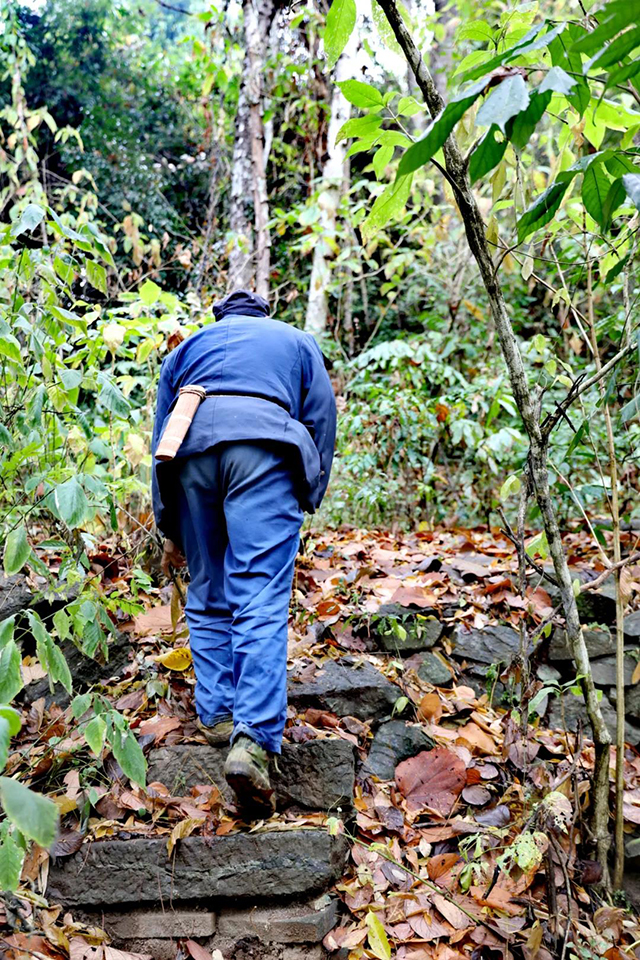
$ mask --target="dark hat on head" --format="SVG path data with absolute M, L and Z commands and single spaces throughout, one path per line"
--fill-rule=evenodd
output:
M 255 293 L 243 290 L 238 290 L 229 294 L 222 300 L 214 304 L 212 309 L 216 320 L 220 320 L 229 315 L 237 315 L 263 317 L 269 316 L 269 307 L 267 301 Z

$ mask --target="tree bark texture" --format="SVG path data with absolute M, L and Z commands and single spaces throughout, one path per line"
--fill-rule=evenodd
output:
M 265 156 L 265 135 L 263 119 L 263 78 L 266 42 L 275 11 L 274 0 L 244 0 L 243 7 L 246 50 L 237 112 L 231 190 L 230 225 L 233 237 L 233 245 L 229 254 L 228 292 L 241 288 L 252 289 L 268 300 L 269 294 L 270 256 L 269 212 Z
M 600 709 L 578 613 L 570 572 L 562 544 L 560 531 L 549 487 L 547 438 L 542 432 L 537 408 L 530 390 L 523 362 L 485 236 L 484 224 L 469 182 L 466 163 L 452 134 L 443 145 L 446 173 L 454 191 L 470 248 L 477 262 L 489 301 L 502 352 L 507 366 L 513 394 L 529 438 L 528 470 L 540 512 L 560 590 L 568 640 L 581 682 L 595 745 L 595 760 L 592 828 L 603 873 L 603 881 L 608 887 L 609 879 L 607 856 L 610 842 L 608 825 L 609 815 L 609 771 L 611 738 Z M 413 71 L 431 116 L 435 117 L 443 110 L 445 104 L 398 10 L 395 0 L 378 0 Z
M 341 127 L 350 118 L 351 106 L 337 84 L 353 75 L 354 60 L 358 49 L 357 36 L 355 30 L 336 65 L 330 111 L 330 117 L 327 139 L 327 158 L 323 167 L 318 199 L 320 210 L 320 228 L 314 249 L 305 324 L 305 331 L 321 337 L 326 331 L 328 316 L 328 288 L 331 270 L 329 260 L 335 253 L 337 211 L 344 192 L 348 176 L 345 142 L 336 143 L 336 136 Z

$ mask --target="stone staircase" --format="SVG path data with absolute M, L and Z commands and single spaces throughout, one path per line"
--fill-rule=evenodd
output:
M 74 916 L 106 929 L 116 947 L 152 956 L 156 960 L 175 960 L 179 939 L 195 940 L 211 952 L 219 948 L 225 960 L 318 960 L 326 956 L 320 941 L 339 920 L 340 902 L 328 892 L 344 873 L 350 845 L 345 836 L 331 836 L 318 812 L 348 821 L 352 814 L 356 764 L 356 748 L 345 739 L 329 735 L 301 743 L 286 743 L 273 776 L 279 820 L 224 836 L 192 836 L 179 841 L 172 856 L 167 855 L 167 836 L 106 839 L 86 842 L 77 853 L 51 864 L 46 894 L 49 900 L 73 911 Z M 328 661 L 312 679 L 289 679 L 289 703 L 302 711 L 310 707 L 380 723 L 389 717 L 401 691 L 369 663 L 344 658 L 339 662 Z M 194 785 L 215 783 L 225 798 L 230 796 L 222 773 L 226 750 L 202 744 L 180 744 L 150 751 L 147 782 L 161 781 L 175 796 L 187 796 Z

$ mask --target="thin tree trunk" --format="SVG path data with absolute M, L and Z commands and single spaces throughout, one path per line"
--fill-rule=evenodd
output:
M 255 288 L 256 292 L 268 300 L 269 292 L 270 258 L 269 213 L 265 161 L 263 112 L 262 108 L 265 44 L 275 11 L 274 0 L 244 0 L 243 7 L 246 50 L 242 82 L 238 102 L 232 172 L 230 213 L 229 220 L 234 242 L 229 254 L 228 291 L 243 288 Z
M 444 146 L 446 173 L 455 193 L 470 248 L 477 262 L 490 304 L 491 311 L 508 371 L 515 400 L 529 438 L 529 471 L 554 566 L 556 579 L 559 585 L 569 645 L 579 674 L 583 677 L 581 683 L 594 739 L 595 751 L 593 831 L 605 886 L 609 884 L 608 855 L 610 840 L 608 827 L 609 769 L 611 737 L 604 721 L 592 675 L 588 654 L 581 627 L 569 569 L 562 544 L 560 531 L 549 488 L 548 465 L 548 438 L 542 431 L 534 399 L 529 388 L 525 369 L 486 240 L 483 220 L 470 187 L 466 166 L 454 136 L 450 135 Z M 434 118 L 443 110 L 444 102 L 397 8 L 395 0 L 378 0 L 411 66 L 430 113 Z
M 336 143 L 336 137 L 341 126 L 350 118 L 351 106 L 337 84 L 353 74 L 353 62 L 357 52 L 357 36 L 355 31 L 336 65 L 331 103 L 331 110 L 327 142 L 327 158 L 322 171 L 322 179 L 318 201 L 321 210 L 320 228 L 314 249 L 305 324 L 305 331 L 321 337 L 326 331 L 328 316 L 328 288 L 330 277 L 330 259 L 335 253 L 335 244 L 337 212 L 348 175 L 345 158 L 346 150 L 344 142 Z
M 254 249 L 253 226 L 254 210 L 250 136 L 249 129 L 249 113 L 244 82 L 240 87 L 235 128 L 235 136 L 232 165 L 229 223 L 232 236 L 227 282 L 227 291 L 232 292 L 237 289 L 248 289 L 253 286 L 254 276 L 253 253 Z
M 251 145 L 255 223 L 255 288 L 257 293 L 267 300 L 269 295 L 270 259 L 270 236 L 268 227 L 269 211 L 264 152 L 264 131 L 262 106 L 265 42 L 274 12 L 273 0 L 244 0 L 243 6 L 247 54 L 245 62 L 246 70 L 246 93 L 249 111 L 249 126 Z

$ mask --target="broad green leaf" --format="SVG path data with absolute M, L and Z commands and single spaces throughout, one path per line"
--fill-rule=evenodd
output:
M 336 144 L 347 138 L 365 136 L 373 133 L 379 128 L 382 123 L 382 118 L 374 114 L 369 114 L 363 117 L 350 119 L 343 124 L 336 137 Z
M 558 209 L 565 193 L 570 183 L 556 181 L 535 199 L 533 203 L 517 222 L 518 242 L 522 242 L 529 234 L 550 221 Z
M 521 479 L 515 474 L 508 477 L 503 484 L 500 490 L 500 499 L 504 501 L 513 493 L 519 492 L 521 485 Z
M 391 220 L 400 215 L 404 208 L 409 196 L 411 185 L 412 176 L 403 176 L 388 185 L 381 195 L 377 197 L 369 214 L 362 224 L 361 229 L 364 241 L 368 239 Z
M 629 63 L 622 65 L 611 71 L 607 79 L 607 88 L 612 87 L 625 82 L 625 81 L 634 77 L 640 72 L 640 58 Z
M 584 66 L 584 73 L 586 74 L 595 67 L 599 71 L 615 64 L 620 64 L 623 59 L 640 44 L 640 27 L 636 27 L 622 34 L 609 44 L 598 51 Z
M 0 780 L 0 801 L 8 818 L 20 831 L 24 836 L 35 841 L 38 845 L 46 849 L 51 847 L 56 838 L 58 823 L 58 808 L 53 801 L 37 793 L 16 780 L 2 776 Z
M 407 116 L 411 117 L 420 112 L 424 109 L 413 96 L 405 96 L 400 99 L 397 106 L 397 112 L 399 116 Z
M 100 642 L 104 635 L 101 627 L 98 621 L 94 619 L 88 621 L 85 625 L 83 631 L 83 640 L 82 649 L 85 654 L 93 659 L 100 644 Z
M 553 91 L 567 96 L 577 84 L 577 80 L 569 75 L 564 69 L 557 65 L 550 69 L 537 89 L 539 94 Z
M 84 715 L 91 705 L 93 698 L 93 694 L 89 692 L 84 694 L 78 695 L 72 700 L 71 707 L 72 713 L 75 719 L 78 719 Z
M 640 174 L 625 174 L 622 179 L 626 193 L 630 201 L 640 210 Z
M 71 635 L 71 625 L 69 617 L 64 609 L 59 609 L 53 616 L 53 621 L 55 629 L 60 640 L 70 639 Z
M 372 163 L 376 177 L 378 180 L 382 179 L 387 166 L 393 157 L 394 149 L 393 145 L 386 145 L 386 144 L 379 147 L 379 148 L 374 155 Z
M 9 822 L 5 821 L 0 826 L 0 891 L 15 891 L 19 884 L 25 853 L 25 849 L 17 841 L 15 834 L 11 832 Z
M 479 109 L 476 118 L 477 125 L 486 126 L 497 125 L 504 134 L 508 120 L 527 108 L 530 98 L 529 93 L 523 77 L 519 74 L 505 78 L 491 93 Z
M 524 48 L 528 47 L 530 43 L 534 42 L 542 30 L 545 28 L 546 24 L 542 22 L 533 27 L 520 41 L 513 46 L 506 49 L 489 60 L 466 72 L 462 75 L 460 79 L 462 83 L 474 80 L 483 75 L 488 74 L 497 67 L 513 59 L 522 53 Z M 543 45 L 550 41 L 545 37 L 542 37 Z
M 368 943 L 369 949 L 378 960 L 391 960 L 392 953 L 390 944 L 385 930 L 379 918 L 373 910 L 369 910 L 366 916 L 366 925 L 368 929 Z
M 94 754 L 99 757 L 104 746 L 106 731 L 106 724 L 102 717 L 95 715 L 89 722 L 84 730 L 85 740 Z
M 12 638 L 0 652 L 0 702 L 4 704 L 8 703 L 23 689 L 24 685 L 21 673 L 21 662 L 20 651 L 15 642 Z
M 372 19 L 380 37 L 384 44 L 395 53 L 400 56 L 402 55 L 402 50 L 396 38 L 393 30 L 383 10 L 380 6 L 377 0 L 371 0 L 371 7 Z
M 27 539 L 26 525 L 22 523 L 8 534 L 5 544 L 3 561 L 5 574 L 9 577 L 19 572 L 27 561 L 31 553 L 31 548 Z
M 512 144 L 519 150 L 524 149 L 546 109 L 553 95 L 550 91 L 542 92 L 538 89 L 532 93 L 530 102 L 526 110 L 520 112 L 508 123 L 507 135 Z
M 638 394 L 620 410 L 620 416 L 623 423 L 626 423 L 640 415 L 640 394 Z
M 88 504 L 83 488 L 75 477 L 71 478 L 54 489 L 54 501 L 60 516 L 71 529 L 78 526 L 86 515 Z
M 604 170 L 601 164 L 592 164 L 585 172 L 582 187 L 582 197 L 586 210 L 602 228 L 604 225 L 604 205 L 611 186 L 611 180 Z
M 509 141 L 503 136 L 497 141 L 498 127 L 494 123 L 475 148 L 469 160 L 469 175 L 472 184 L 486 175 L 501 161 Z
M 18 221 L 14 223 L 11 229 L 11 236 L 16 238 L 26 232 L 32 232 L 43 220 L 45 213 L 43 209 L 38 204 L 29 203 L 23 211 Z
M 157 302 L 162 292 L 160 287 L 157 284 L 150 280 L 146 280 L 137 291 L 142 301 L 148 306 L 150 306 Z
M 337 84 L 348 101 L 359 108 L 366 109 L 378 108 L 383 106 L 383 97 L 377 88 L 361 81 L 351 79 Z
M 15 627 L 15 616 L 7 618 L 0 622 L 0 651 L 13 639 Z M 2 702 L 1 697 L 0 702 Z
M 575 52 L 590 54 L 599 49 L 610 39 L 626 27 L 637 22 L 638 11 L 634 3 L 629 0 L 615 0 L 615 2 L 609 2 L 598 16 L 598 26 L 572 45 L 571 50 Z
M 106 275 L 106 271 L 104 266 L 96 261 L 89 259 L 85 260 L 85 267 L 89 283 L 101 292 L 106 295 L 107 291 Z
M 65 657 L 60 647 L 50 637 L 49 655 L 50 673 L 50 677 L 53 682 L 60 682 L 67 692 L 71 695 L 72 689 L 72 679 L 69 667 Z
M 483 79 L 460 92 L 455 99 L 449 102 L 438 116 L 433 120 L 422 138 L 407 149 L 401 159 L 398 172 L 398 177 L 403 177 L 413 172 L 428 162 L 442 146 L 458 121 L 482 93 L 486 86 L 487 80 Z
M 576 42 L 585 36 L 587 32 L 584 28 L 577 24 L 570 23 L 562 36 L 555 37 L 549 45 L 549 49 L 553 65 L 561 67 L 576 81 L 576 85 L 572 88 L 572 92 L 565 95 L 581 118 L 589 104 L 591 95 L 589 85 L 582 75 L 582 58 L 579 52 L 574 53 L 571 49 L 571 44 Z
M 126 776 L 133 782 L 143 787 L 145 786 L 147 766 L 142 749 L 131 730 L 127 727 L 123 730 L 115 728 L 110 741 L 114 756 Z
M 5 719 L 8 724 L 10 736 L 16 736 L 20 731 L 22 724 L 20 712 L 10 705 L 0 704 L 0 717 Z
M 333 0 L 327 16 L 324 34 L 324 44 L 327 67 L 331 70 L 336 63 L 347 44 L 355 26 L 357 14 L 355 0 Z
M 66 390 L 70 391 L 79 388 L 83 378 L 83 373 L 79 370 L 64 368 L 60 368 L 58 372 L 61 380 Z
M 9 753 L 10 741 L 10 729 L 8 720 L 1 715 L 0 716 L 0 771 L 2 771 L 6 765 Z
M 67 286 L 71 284 L 75 278 L 75 273 L 73 267 L 65 261 L 59 257 L 54 257 L 53 265 L 55 272 L 58 276 Z
M 98 400 L 105 408 L 115 415 L 124 419 L 128 417 L 130 413 L 131 407 L 130 403 L 113 380 L 102 372 L 98 377 L 98 381 L 100 385 Z
M 10 360 L 18 363 L 22 366 L 22 349 L 20 343 L 16 337 L 9 333 L 5 333 L 0 338 L 0 355 L 6 357 Z
M 614 215 L 617 209 L 625 202 L 626 196 L 626 192 L 622 178 L 621 176 L 611 184 L 603 206 L 603 220 L 602 225 L 604 232 L 609 229 Z

